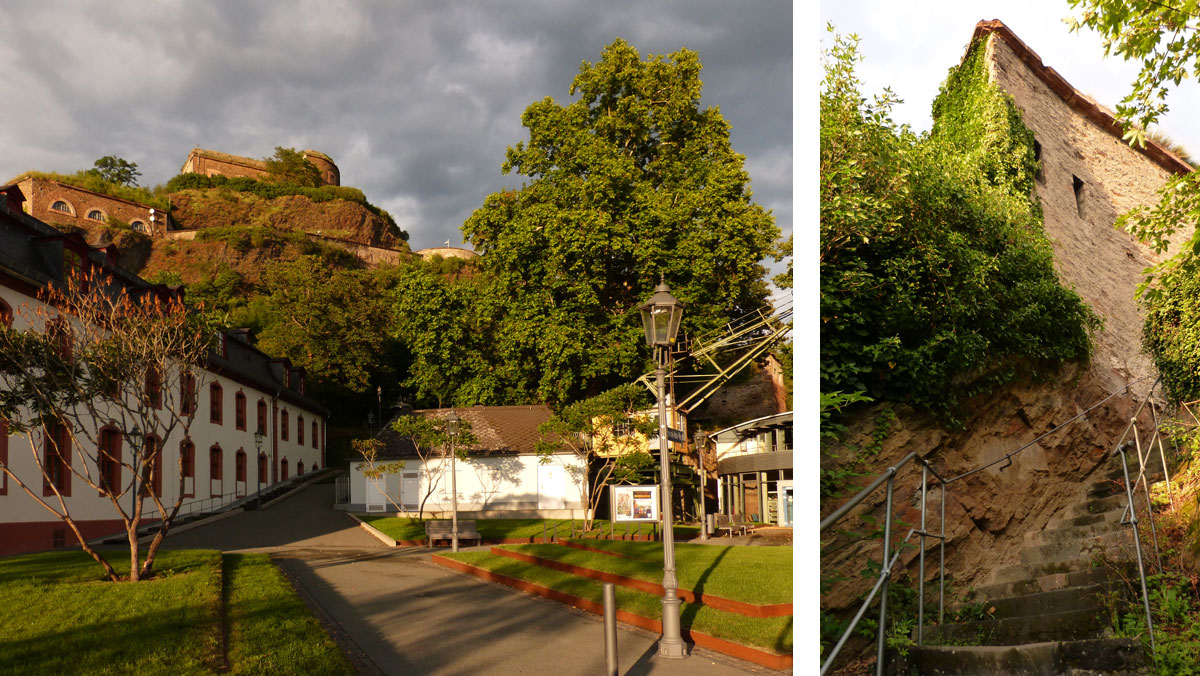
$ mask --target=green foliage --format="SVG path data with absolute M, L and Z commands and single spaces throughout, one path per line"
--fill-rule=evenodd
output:
M 1144 349 L 1151 355 L 1162 378 L 1168 396 L 1175 402 L 1200 400 L 1200 337 L 1200 276 L 1192 274 L 1170 274 L 1161 278 L 1157 293 L 1142 297 L 1145 319 L 1142 336 Z
M 676 296 L 687 305 L 683 331 L 703 333 L 764 304 L 767 294 L 761 259 L 770 254 L 778 234 L 771 214 L 752 202 L 743 160 L 729 145 L 729 125 L 715 108 L 700 109 L 700 63 L 696 53 L 683 49 L 667 57 L 652 56 L 644 61 L 633 47 L 619 39 L 605 49 L 599 63 L 583 63 L 569 90 L 579 98 L 565 106 L 548 97 L 529 106 L 521 118 L 530 138 L 509 148 L 502 170 L 529 178 L 521 190 L 492 193 L 463 225 L 463 231 L 482 257 L 482 268 L 494 281 L 495 360 L 515 369 L 512 389 L 558 405 L 603 391 L 646 369 L 648 358 L 637 308 L 663 276 Z
M 266 169 L 271 175 L 269 181 L 303 187 L 316 188 L 324 184 L 318 168 L 307 160 L 304 155 L 293 148 L 285 148 L 276 146 L 274 155 L 263 159 Z
M 344 249 L 315 240 L 303 232 L 263 227 L 230 226 L 226 227 L 205 228 L 196 232 L 195 242 L 224 242 L 241 254 L 256 249 L 280 248 L 286 245 L 296 246 L 303 255 L 321 257 L 323 264 L 348 269 L 364 268 L 361 259 Z
M 94 175 L 107 182 L 132 187 L 136 185 L 141 173 L 137 168 L 137 164 L 129 162 L 121 158 L 113 156 L 105 156 L 95 161 L 93 169 L 87 170 L 87 173 Z
M 787 259 L 787 266 L 785 271 L 772 277 L 772 282 L 781 289 L 789 289 L 793 288 L 793 253 L 794 249 L 793 236 L 789 236 L 786 240 L 779 242 L 773 255 L 777 263 Z
M 934 105 L 935 125 L 931 135 L 921 139 L 890 121 L 890 108 L 898 99 L 888 90 L 869 104 L 861 94 L 853 69 L 858 60 L 857 39 L 838 36 L 827 54 L 821 101 L 821 388 L 822 392 L 863 392 L 874 399 L 906 402 L 933 412 L 952 424 L 959 402 L 1021 375 L 1041 373 L 1067 360 L 1088 358 L 1092 332 L 1101 322 L 1074 292 L 1062 287 L 1053 268 L 1051 249 L 1041 229 L 1041 209 L 1031 191 L 1035 168 L 1031 136 L 1008 97 L 987 82 L 978 46 L 951 75 Z
M 316 203 L 338 200 L 343 200 L 357 203 L 387 221 L 403 240 L 407 241 L 409 235 L 398 228 L 391 216 L 385 211 L 369 203 L 360 189 L 346 186 L 321 185 L 313 187 L 284 183 L 261 181 L 245 177 L 228 177 L 221 175 L 206 176 L 198 173 L 184 173 L 176 176 L 168 181 L 165 190 L 171 193 L 187 190 L 198 190 L 221 189 L 252 194 L 266 200 L 295 195 L 303 196 Z
M 385 368 L 387 352 L 385 346 L 393 314 L 378 280 L 367 272 L 330 269 L 312 257 L 303 257 L 292 262 L 275 264 L 264 270 L 263 310 L 275 320 L 262 329 L 257 343 L 261 350 L 274 356 L 284 356 L 337 389 L 326 394 L 336 394 L 337 390 L 361 393 L 367 391 L 374 372 Z

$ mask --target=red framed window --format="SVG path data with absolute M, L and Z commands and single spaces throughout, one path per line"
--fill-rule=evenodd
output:
M 304 434 L 305 432 L 303 415 L 297 415 L 297 443 L 302 446 L 304 445 Z
M 214 382 L 210 384 L 210 422 L 217 424 L 222 424 L 223 418 L 223 390 L 219 383 Z
M 280 480 L 284 481 L 288 479 L 288 460 L 284 457 L 281 462 L 281 473 Z
M 43 496 L 55 496 L 55 490 L 64 497 L 69 497 L 71 493 L 70 469 L 71 463 L 71 438 L 65 427 L 59 423 L 46 426 L 43 430 L 44 447 L 43 452 L 43 466 L 44 470 L 43 483 Z
M 281 424 L 280 435 L 281 439 L 285 441 L 289 439 L 289 413 L 284 409 L 281 413 Z
M 318 447 L 318 443 L 319 429 L 317 420 L 313 420 L 311 425 L 312 429 L 311 436 L 311 442 L 312 448 L 316 449 Z
M 59 355 L 65 360 L 70 361 L 73 356 L 73 336 L 67 320 L 60 317 L 56 317 L 48 320 L 46 324 L 46 331 L 49 338 L 56 345 Z
M 148 487 L 149 486 L 155 496 L 162 497 L 162 441 L 153 435 L 146 435 L 144 442 L 144 460 L 141 470 L 141 483 L 140 492 L 143 497 L 149 497 Z
M 195 457 L 195 445 L 189 440 L 181 441 L 180 448 L 180 457 L 181 473 L 184 480 L 183 497 L 194 497 Z
M 235 481 L 246 482 L 246 453 L 240 448 L 235 455 Z
M 102 497 L 108 493 L 118 494 L 121 489 L 121 473 L 122 435 L 116 428 L 105 428 L 100 432 L 99 443 L 99 493 Z
M 180 397 L 181 413 L 190 416 L 194 415 L 197 408 L 197 397 L 195 375 L 188 373 L 182 373 L 180 380 Z
M 267 483 L 267 470 L 268 466 L 267 461 L 267 457 L 265 453 L 260 453 L 257 458 L 258 484 Z
M 2 299 L 0 299 L 0 327 L 11 328 L 13 320 L 13 312 L 10 306 Z
M 304 465 L 303 461 L 297 461 L 297 476 L 302 476 L 304 473 Z
M 257 430 L 265 435 L 269 433 L 267 425 L 267 406 L 264 400 L 260 399 L 257 404 Z
M 243 392 L 239 391 L 235 394 L 235 429 L 246 431 L 246 397 Z
M 210 492 L 212 497 L 216 497 L 220 494 L 213 490 L 212 482 L 222 480 L 223 476 L 223 463 L 222 450 L 219 445 L 215 445 L 210 448 Z
M 144 392 L 149 401 L 150 406 L 160 411 L 162 407 L 162 382 L 161 375 L 155 367 L 149 367 L 145 374 Z

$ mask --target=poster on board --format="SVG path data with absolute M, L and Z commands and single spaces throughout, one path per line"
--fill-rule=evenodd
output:
M 621 486 L 610 486 L 610 498 L 612 502 L 612 512 L 614 522 L 652 522 L 660 520 L 659 511 L 659 487 L 655 485 L 623 485 Z

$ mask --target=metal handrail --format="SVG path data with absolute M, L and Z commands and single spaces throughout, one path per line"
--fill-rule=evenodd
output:
M 844 517 L 882 485 L 887 484 L 884 530 L 883 563 L 878 579 L 872 589 L 822 665 L 821 674 L 825 674 L 880 591 L 880 617 L 877 629 L 877 676 L 882 676 L 884 669 L 884 650 L 886 643 L 887 589 L 893 566 L 898 559 L 904 545 L 915 533 L 921 537 L 920 550 L 918 604 L 917 645 L 923 644 L 925 561 L 926 538 L 932 537 L 940 539 L 939 592 L 939 626 L 944 621 L 945 506 L 947 486 L 1003 462 L 1007 462 L 1000 470 L 1011 466 L 1013 457 L 1051 435 L 1061 431 L 1116 396 L 1130 392 L 1132 387 L 1151 377 L 1147 376 L 1130 383 L 1026 444 L 995 460 L 948 479 L 941 476 L 927 460 L 914 451 L 886 470 L 852 498 L 823 520 L 820 527 L 822 532 Z M 922 465 L 921 498 L 921 527 L 910 531 L 895 554 L 891 554 L 891 526 L 894 480 L 898 471 L 913 460 Z M 1155 379 L 1118 441 L 1112 454 L 1121 456 L 1128 501 L 1124 512 L 1132 517 L 1127 523 L 1123 513 L 1122 522 L 1132 525 L 1152 654 L 1156 651 L 1137 519 L 1133 503 L 1133 486 L 1129 481 L 1124 442 L 1132 429 L 1136 438 L 1135 422 L 1161 380 L 1161 376 Z M 941 532 L 937 534 L 927 532 L 927 495 L 930 473 L 936 478 L 941 488 Z M 1145 474 L 1144 456 L 1137 440 L 1139 456 L 1138 483 Z M 1149 445 L 1158 437 L 1158 420 L 1151 407 L 1155 431 Z M 1153 529 L 1153 515 L 1147 486 L 1147 501 Z M 1158 439 L 1165 473 L 1166 465 L 1161 439 Z
M 941 560 L 939 571 L 939 625 L 944 618 L 944 578 L 946 482 L 928 462 L 913 451 L 891 467 L 844 505 L 821 522 L 821 532 L 834 524 L 886 482 L 886 501 L 882 565 L 878 579 L 856 614 L 822 665 L 820 674 L 824 675 L 829 669 L 877 594 L 882 591 L 880 598 L 880 616 L 877 635 L 877 676 L 882 676 L 886 643 L 887 593 L 892 567 L 898 559 L 905 545 L 915 533 L 920 536 L 920 566 L 918 604 L 918 645 L 923 640 L 925 558 L 926 538 L 933 537 L 940 540 Z M 892 509 L 895 477 L 898 471 L 910 462 L 915 462 L 922 466 L 921 500 L 921 529 L 911 529 L 895 552 L 891 553 Z M 930 474 L 937 478 L 941 486 L 941 533 L 933 534 L 928 532 L 926 520 L 927 504 L 927 492 Z

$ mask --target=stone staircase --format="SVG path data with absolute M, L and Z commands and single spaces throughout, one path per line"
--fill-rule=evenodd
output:
M 974 591 L 974 621 L 925 626 L 922 646 L 910 647 L 908 657 L 899 661 L 897 675 L 1010 675 L 1033 676 L 1069 674 L 1073 676 L 1150 674 L 1150 658 L 1138 639 L 1112 637 L 1112 595 L 1128 596 L 1128 586 L 1118 580 L 1122 572 L 1127 579 L 1137 579 L 1131 527 L 1120 523 L 1126 497 L 1118 462 L 1115 469 L 1088 487 L 1085 499 L 1051 522 L 1041 531 L 1027 534 L 1018 564 L 996 569 L 991 583 Z M 1143 557 L 1153 558 L 1153 544 L 1143 541 Z M 1127 599 L 1140 603 L 1140 597 Z

